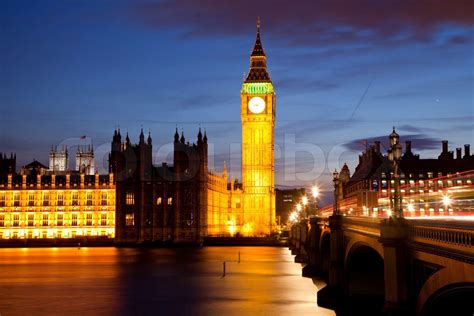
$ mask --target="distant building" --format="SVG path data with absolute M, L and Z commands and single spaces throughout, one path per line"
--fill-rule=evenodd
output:
M 94 175 L 95 171 L 94 151 L 92 145 L 83 146 L 78 144 L 76 154 L 76 166 L 75 170 L 79 172 L 79 173 L 83 173 L 87 175 Z
M 49 171 L 48 167 L 39 162 L 40 161 L 32 160 L 34 161 L 22 167 L 20 173 L 22 175 L 32 176 L 41 175 L 45 175 L 45 174 L 49 173 Z
M 23 168 L 23 174 L 12 173 L 0 177 L 0 239 L 31 239 L 76 238 L 96 238 L 101 236 L 105 238 L 115 238 L 115 188 L 113 175 L 101 175 L 97 174 L 90 176 L 83 174 L 73 174 L 57 175 L 53 173 L 45 174 L 40 171 L 46 167 L 35 161 Z
M 289 214 L 295 209 L 295 205 L 300 202 L 302 197 L 306 195 L 305 188 L 298 188 L 296 189 L 276 189 L 276 210 L 277 224 L 279 220 L 280 225 L 285 225 L 288 221 Z
M 69 157 L 67 147 L 63 146 L 58 152 L 57 146 L 52 146 L 51 148 L 49 160 L 49 171 L 54 172 L 65 172 L 69 170 Z
M 401 194 L 406 200 L 415 202 L 428 201 L 428 195 L 441 189 L 454 185 L 449 177 L 474 169 L 474 156 L 470 152 L 470 145 L 465 144 L 463 156 L 461 147 L 456 149 L 456 155 L 448 149 L 448 140 L 442 141 L 441 152 L 437 159 L 423 159 L 417 154 L 413 153 L 411 141 L 405 141 L 405 150 L 403 154 L 399 136 L 394 129 L 389 136 L 390 147 L 385 154 L 381 152 L 380 141 L 369 147 L 359 156 L 359 162 L 352 176 L 347 165 L 342 168 L 340 174 L 339 196 L 346 200 L 351 199 L 357 199 L 357 207 L 372 208 L 378 208 L 380 203 L 380 197 L 389 196 L 394 189 L 395 182 L 393 166 L 394 159 L 399 159 L 399 175 L 398 184 L 401 189 Z M 419 198 L 420 194 L 424 193 L 425 197 Z
M 114 132 L 109 161 L 110 172 L 116 174 L 116 239 L 117 243 L 135 243 L 172 241 L 178 243 L 192 243 L 201 242 L 205 236 L 234 235 L 242 225 L 241 203 L 241 189 L 232 181 L 228 184 L 226 166 L 221 174 L 208 171 L 207 135 L 199 130 L 196 143 L 187 143 L 183 134 L 179 135 L 177 129 L 174 138 L 173 166 L 164 163 L 159 166 L 152 166 L 152 140 L 150 134 L 146 141 L 142 130 L 138 144 L 132 144 L 127 133 L 124 143 L 122 140 L 120 130 Z

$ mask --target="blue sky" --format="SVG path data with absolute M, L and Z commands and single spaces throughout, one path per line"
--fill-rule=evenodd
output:
M 249 54 L 254 42 L 256 17 L 260 15 L 262 23 L 262 41 L 267 55 L 269 70 L 277 92 L 276 142 L 284 153 L 293 149 L 317 148 L 315 158 L 305 152 L 296 154 L 296 172 L 306 173 L 312 169 L 317 170 L 310 179 L 288 178 L 288 160 L 277 152 L 276 166 L 277 184 L 281 186 L 309 185 L 316 182 L 329 189 L 329 172 L 347 161 L 352 171 L 355 167 L 358 153 L 365 148 L 356 141 L 387 136 L 394 124 L 403 138 L 413 139 L 413 149 L 425 157 L 437 157 L 442 139 L 450 140 L 450 150 L 473 142 L 473 88 L 474 83 L 473 4 L 468 1 L 324 1 L 302 0 L 295 2 L 277 0 L 259 1 L 108 1 L 1 1 L 0 6 L 0 152 L 17 152 L 18 167 L 36 158 L 46 164 L 51 144 L 76 144 L 80 135 L 87 135 L 98 149 L 99 163 L 103 165 L 115 126 L 130 133 L 132 141 L 137 141 L 140 128 L 151 130 L 157 163 L 161 161 L 160 146 L 171 141 L 176 125 L 194 142 L 199 124 L 206 129 L 212 146 L 213 168 L 221 171 L 223 160 L 230 161 L 233 175 L 239 178 L 240 106 L 240 91 L 243 75 L 249 68 Z M 284 136 L 295 138 L 295 144 L 283 144 Z

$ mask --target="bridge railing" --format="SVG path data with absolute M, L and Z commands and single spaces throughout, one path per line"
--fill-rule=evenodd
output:
M 463 247 L 474 247 L 474 226 L 468 222 L 461 222 L 452 220 L 438 221 L 414 220 L 410 222 L 410 235 L 414 240 L 425 241 L 447 244 Z

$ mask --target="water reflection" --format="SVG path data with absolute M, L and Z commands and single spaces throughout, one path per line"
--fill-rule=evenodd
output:
M 301 265 L 293 263 L 293 258 L 287 249 L 264 247 L 208 247 L 200 249 L 137 249 L 115 248 L 56 248 L 0 249 L 0 315 L 22 314 L 40 315 L 49 314 L 87 315 L 174 314 L 213 315 L 300 314 L 333 315 L 332 311 L 318 308 L 315 302 L 317 286 L 322 285 L 301 277 Z M 226 276 L 222 277 L 222 261 L 226 261 Z M 241 254 L 241 262 L 237 263 L 239 250 Z

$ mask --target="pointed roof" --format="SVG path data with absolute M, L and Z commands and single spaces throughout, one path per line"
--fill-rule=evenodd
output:
M 151 144 L 152 142 L 151 134 L 151 130 L 149 130 L 147 141 L 148 144 Z
M 251 56 L 266 56 L 261 42 L 260 31 L 260 17 L 258 17 L 257 22 L 257 31 L 255 44 L 253 50 L 251 54 Z
M 257 23 L 257 31 L 255 44 L 252 52 L 250 58 L 250 69 L 248 74 L 244 82 L 246 83 L 253 82 L 271 82 L 270 76 L 267 71 L 266 62 L 266 56 L 261 42 L 260 31 L 260 18 L 258 18 Z
M 197 134 L 198 139 L 198 143 L 202 142 L 202 136 L 201 127 L 199 127 L 198 136 Z
M 35 170 L 44 169 L 48 169 L 48 167 L 38 161 L 34 159 L 31 163 L 28 164 L 23 166 L 23 168 L 28 169 L 37 169 Z
M 395 127 L 394 125 L 393 128 L 392 133 L 388 136 L 391 137 L 399 137 L 399 135 L 397 132 L 396 134 Z
M 178 129 L 176 126 L 176 130 L 174 136 L 174 140 L 176 143 L 179 142 L 179 136 Z
M 140 131 L 139 139 L 140 143 L 144 143 L 144 137 L 143 128 L 141 128 L 141 133 Z

